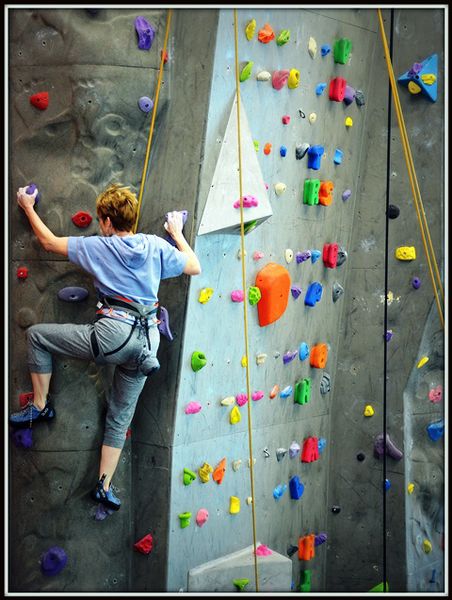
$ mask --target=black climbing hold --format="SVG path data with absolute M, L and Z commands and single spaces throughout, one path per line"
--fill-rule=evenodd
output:
M 333 504 L 331 511 L 332 509 L 333 514 L 338 514 L 341 510 L 340 506 L 334 505 Z
M 358 452 L 356 459 L 357 457 L 357 460 L 361 462 L 365 460 L 365 454 L 361 452 L 359 454 Z
M 395 205 L 390 204 L 388 207 L 388 216 L 390 219 L 394 219 L 398 217 L 400 213 L 400 209 Z
M 292 545 L 288 545 L 287 550 L 287 555 L 290 557 L 298 551 L 298 546 Z

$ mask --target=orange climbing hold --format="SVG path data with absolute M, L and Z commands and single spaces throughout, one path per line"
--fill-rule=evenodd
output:
M 275 38 L 275 35 L 271 26 L 267 23 L 266 23 L 263 28 L 260 29 L 258 33 L 258 40 L 263 43 L 268 43 Z
M 272 149 L 272 144 L 270 143 L 266 143 L 264 149 L 264 153 L 265 155 L 269 155 L 270 154 Z
M 216 483 L 220 485 L 222 482 L 225 474 L 226 468 L 226 458 L 223 458 L 217 466 L 213 472 L 212 477 L 212 478 Z
M 299 538 L 298 545 L 298 556 L 299 560 L 311 560 L 315 555 L 315 534 L 312 534 Z
M 287 308 L 291 282 L 289 272 L 281 265 L 274 263 L 268 263 L 264 268 L 259 271 L 256 277 L 255 286 L 259 288 L 261 293 L 261 299 L 257 305 L 258 311 L 259 325 L 262 327 L 271 324 L 280 318 Z
M 310 354 L 310 364 L 312 367 L 319 368 L 323 369 L 326 365 L 327 360 L 328 356 L 328 349 L 327 344 L 321 343 L 312 347 Z
M 319 195 L 319 204 L 326 206 L 328 206 L 332 203 L 333 195 L 334 185 L 332 181 L 322 181 L 320 186 Z

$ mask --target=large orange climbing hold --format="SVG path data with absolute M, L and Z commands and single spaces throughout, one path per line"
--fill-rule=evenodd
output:
M 212 477 L 212 478 L 217 484 L 221 484 L 223 480 L 225 474 L 226 468 L 226 458 L 223 458 L 217 466 L 213 472 Z
M 312 347 L 310 354 L 310 364 L 312 367 L 319 368 L 323 369 L 326 365 L 327 360 L 328 356 L 328 349 L 327 344 L 321 343 Z
M 326 206 L 328 206 L 332 203 L 333 195 L 334 185 L 332 181 L 322 181 L 320 186 L 319 195 L 319 204 Z
M 311 560 L 315 555 L 315 534 L 312 534 L 299 538 L 298 547 L 298 556 L 299 560 Z
M 283 266 L 275 263 L 268 263 L 264 268 L 259 271 L 256 277 L 255 286 L 259 288 L 261 293 L 261 299 L 257 305 L 258 311 L 259 325 L 262 327 L 271 324 L 280 318 L 287 308 L 291 283 L 290 274 Z
M 268 23 L 264 25 L 264 27 L 259 30 L 258 35 L 258 40 L 263 43 L 268 43 L 275 38 L 275 35 L 271 27 Z

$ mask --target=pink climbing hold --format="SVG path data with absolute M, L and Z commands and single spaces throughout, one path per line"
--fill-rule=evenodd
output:
M 193 414 L 197 413 L 202 409 L 202 405 L 200 403 L 192 401 L 186 406 L 184 410 L 185 414 Z
M 245 405 L 248 401 L 248 396 L 245 394 L 238 394 L 237 396 L 236 394 L 236 399 L 237 405 L 241 407 L 241 406 Z
M 284 87 L 288 80 L 289 76 L 289 70 L 280 70 L 278 71 L 274 71 L 272 75 L 272 84 L 273 88 L 277 90 L 281 90 Z
M 196 522 L 199 527 L 201 527 L 207 522 L 209 515 L 208 510 L 203 508 L 198 511 L 196 518 Z
M 439 403 L 442 399 L 443 389 L 441 385 L 438 385 L 437 387 L 430 390 L 429 395 L 429 400 L 434 403 Z
M 259 556 L 268 556 L 272 554 L 272 552 L 268 547 L 268 546 L 261 544 L 256 549 L 256 555 Z
M 134 549 L 144 554 L 149 554 L 151 551 L 153 547 L 153 539 L 151 534 L 148 534 L 134 544 Z
M 244 208 L 257 207 L 259 203 L 257 199 L 253 196 L 252 195 L 248 195 L 243 197 L 243 206 Z M 234 203 L 233 207 L 236 208 L 240 208 L 240 199 Z
M 263 398 L 264 396 L 264 392 L 262 391 L 255 391 L 252 395 L 252 399 L 253 401 L 257 401 Z
M 244 300 L 244 294 L 243 290 L 235 290 L 231 292 L 231 298 L 233 302 L 243 302 Z
M 288 125 L 290 122 L 290 116 L 288 115 L 284 115 L 282 118 L 282 122 L 284 125 Z
M 253 254 L 253 259 L 256 261 L 262 259 L 264 257 L 264 253 L 260 251 L 255 251 Z

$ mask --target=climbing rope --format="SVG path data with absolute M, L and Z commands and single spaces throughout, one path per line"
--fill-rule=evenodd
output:
M 382 40 L 384 48 L 386 62 L 394 101 L 401 136 L 405 159 L 407 167 L 418 221 L 425 253 L 427 258 L 430 276 L 434 294 L 442 327 L 444 330 L 444 321 L 443 312 L 438 293 L 439 288 L 442 300 L 444 303 L 444 294 L 437 262 L 431 239 L 420 192 L 406 129 L 392 65 L 382 18 L 381 10 L 377 9 Z M 430 251 L 433 257 L 433 261 L 434 273 L 432 267 L 432 261 Z M 427 241 L 425 236 L 424 228 L 427 234 Z
M 163 49 L 161 54 L 161 58 L 155 100 L 152 113 L 151 123 L 149 132 L 146 152 L 141 181 L 138 199 L 138 205 L 136 219 L 133 228 L 133 233 L 136 233 L 139 219 L 146 176 L 147 172 L 153 135 L 156 115 L 163 74 L 163 68 L 165 60 L 167 44 L 169 35 L 170 26 L 172 15 L 172 9 L 168 9 L 165 35 Z
M 258 567 L 256 549 L 256 528 L 255 505 L 253 460 L 252 439 L 251 398 L 249 364 L 248 335 L 247 300 L 245 296 L 244 307 L 244 326 L 246 370 L 246 383 L 248 402 L 247 401 L 248 417 L 248 430 L 249 450 L 251 497 L 254 555 L 254 566 L 255 572 L 256 592 L 259 592 Z M 241 251 L 242 283 L 243 289 L 246 297 L 246 277 L 244 229 L 243 196 L 242 171 L 241 137 L 240 118 L 240 91 L 239 70 L 238 47 L 238 34 L 237 11 L 238 10 L 234 9 L 235 58 L 237 109 L 238 158 L 240 205 L 241 237 Z

